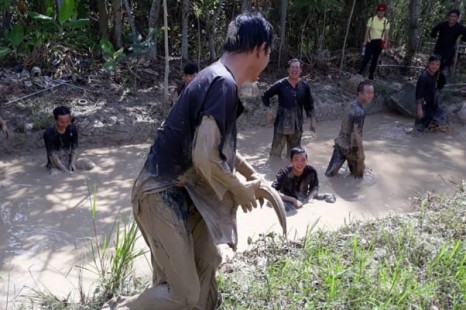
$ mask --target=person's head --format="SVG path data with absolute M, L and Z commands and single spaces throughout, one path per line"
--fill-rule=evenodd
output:
M 184 67 L 182 80 L 186 86 L 195 78 L 199 70 L 197 65 L 192 63 L 189 63 L 184 66 Z
M 287 69 L 288 75 L 290 79 L 295 80 L 299 79 L 300 76 L 302 72 L 302 68 L 300 60 L 299 60 L 295 58 L 289 61 L 287 65 Z
M 250 73 L 250 82 L 254 82 L 258 77 L 260 73 L 264 70 L 268 63 L 273 43 L 273 27 L 259 12 L 249 13 L 246 12 L 239 15 L 232 21 L 230 23 L 228 27 L 226 41 L 223 47 L 224 52 L 228 54 L 246 54 L 250 56 L 253 55 L 255 59 L 244 65 Z
M 382 3 L 381 3 L 379 4 L 378 4 L 376 9 L 376 13 L 378 17 L 384 17 L 386 13 L 387 9 L 387 8 L 386 4 Z
M 357 90 L 357 94 L 358 100 L 361 104 L 365 105 L 369 104 L 372 100 L 374 96 L 374 89 L 372 84 L 368 81 L 363 81 L 358 85 Z
M 302 173 L 308 162 L 308 157 L 306 151 L 301 147 L 294 147 L 290 152 L 290 161 L 293 171 L 294 175 L 299 175 Z
M 454 26 L 458 21 L 460 15 L 460 11 L 457 9 L 453 9 L 449 11 L 447 15 L 448 21 L 448 23 L 450 26 Z
M 66 129 L 71 123 L 71 111 L 68 107 L 64 106 L 58 106 L 60 107 L 56 107 L 53 111 L 56 127 L 59 131 L 62 131 Z
M 434 54 L 429 57 L 427 67 L 428 72 L 433 75 L 437 72 L 439 71 L 441 63 L 441 56 L 437 55 Z

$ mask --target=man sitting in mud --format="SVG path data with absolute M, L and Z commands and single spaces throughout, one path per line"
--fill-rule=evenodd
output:
M 318 194 L 319 185 L 317 172 L 312 166 L 308 164 L 308 156 L 305 150 L 301 147 L 296 147 L 291 149 L 290 164 L 288 167 L 282 169 L 277 173 L 275 181 L 272 183 L 272 187 L 279 191 L 281 197 L 284 203 L 286 212 L 301 208 L 304 204 L 312 202 L 314 199 L 319 200 L 325 200 L 332 203 L 335 202 L 335 196 L 331 194 Z
M 78 137 L 77 127 L 72 124 L 71 110 L 65 106 L 59 106 L 53 110 L 53 112 L 55 123 L 44 132 L 43 136 L 47 153 L 47 167 L 50 173 L 53 173 L 53 168 L 63 172 L 74 173 L 76 169 L 85 170 L 90 170 L 95 166 L 92 162 L 86 159 L 77 159 Z
M 419 77 L 416 87 L 416 109 L 415 132 L 423 132 L 444 131 L 448 130 L 449 123 L 447 111 L 439 106 L 439 93 L 446 83 L 446 79 L 443 73 L 440 72 L 441 61 L 441 57 L 437 55 L 433 55 L 429 57 L 427 68 Z
M 7 139 L 9 138 L 9 134 L 8 129 L 4 120 L 0 117 L 0 130 L 3 134 L 6 140 Z
M 364 161 L 365 157 L 362 142 L 362 136 L 365 117 L 365 112 L 364 107 L 368 105 L 372 100 L 374 96 L 374 87 L 367 81 L 362 81 L 357 88 L 357 97 L 356 101 L 349 105 L 342 120 L 341 127 L 338 137 L 335 139 L 334 150 L 331 158 L 325 173 L 326 177 L 332 177 L 336 175 L 346 160 L 347 161 L 350 172 L 355 178 L 363 178 L 365 168 Z

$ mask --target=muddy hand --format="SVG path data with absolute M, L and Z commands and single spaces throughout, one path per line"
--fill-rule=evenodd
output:
M 278 192 L 272 187 L 262 182 L 259 187 L 255 192 L 256 199 L 261 200 L 265 199 L 269 201 L 272 205 L 279 220 L 279 222 L 282 228 L 283 234 L 286 235 L 287 231 L 286 217 L 285 208 L 282 200 Z

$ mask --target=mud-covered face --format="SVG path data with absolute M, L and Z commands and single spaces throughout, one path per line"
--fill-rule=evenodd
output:
M 306 154 L 304 153 L 297 153 L 299 154 L 295 154 L 291 160 L 291 165 L 294 173 L 299 175 L 302 173 L 308 162 L 308 159 Z
M 69 114 L 65 115 L 58 115 L 57 119 L 55 121 L 57 130 L 60 132 L 61 132 L 65 131 L 67 127 L 71 124 L 71 115 Z
M 257 83 L 245 82 L 238 91 L 238 95 L 243 105 L 246 112 L 252 111 L 253 110 L 259 105 L 261 101 L 260 96 L 260 91 L 258 87 Z
M 301 66 L 299 62 L 294 62 L 290 64 L 287 70 L 288 72 L 289 78 L 294 79 L 299 79 L 300 76 L 302 72 L 302 70 Z
M 439 60 L 435 60 L 430 62 L 429 61 L 427 69 L 432 76 L 434 74 L 439 70 L 440 66 L 440 62 Z
M 374 96 L 374 89 L 372 85 L 365 85 L 363 91 L 358 94 L 358 98 L 361 103 L 365 105 L 370 103 L 373 100 Z

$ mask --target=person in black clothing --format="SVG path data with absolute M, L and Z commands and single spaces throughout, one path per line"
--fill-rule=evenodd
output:
M 431 33 L 431 38 L 438 38 L 434 48 L 434 54 L 442 56 L 440 71 L 444 72 L 448 75 L 454 60 L 456 43 L 459 37 L 462 36 L 462 41 L 466 41 L 466 29 L 463 25 L 458 23 L 458 20 L 460 15 L 460 11 L 456 9 L 452 9 L 448 14 L 448 20 L 443 22 L 438 23 L 435 27 L 432 28 Z
M 182 79 L 182 83 L 178 85 L 174 92 L 173 97 L 173 103 L 171 104 L 175 104 L 179 97 L 181 93 L 186 87 L 196 76 L 199 70 L 197 65 L 192 63 L 187 63 L 184 67 Z
M 81 159 L 77 160 L 78 136 L 77 128 L 72 123 L 71 110 L 65 106 L 59 106 L 53 110 L 53 113 L 55 121 L 54 125 L 45 130 L 43 137 L 47 153 L 47 162 L 46 166 L 51 173 L 53 168 L 65 172 L 74 173 L 76 169 L 85 170 L 89 170 L 95 167 L 93 163 L 86 159 Z
M 446 80 L 442 72 L 439 71 L 441 64 L 441 57 L 437 55 L 430 56 L 426 70 L 419 77 L 416 87 L 416 112 L 415 129 L 420 132 L 446 129 L 448 125 L 448 115 L 447 111 L 439 106 L 439 91 L 444 87 Z
M 303 129 L 303 108 L 310 121 L 310 131 L 315 132 L 314 106 L 314 102 L 309 85 L 300 78 L 302 72 L 301 63 L 298 59 L 293 59 L 288 62 L 288 77 L 283 78 L 276 82 L 265 91 L 262 98 L 265 106 L 270 107 L 270 97 L 278 95 L 278 107 L 274 123 L 274 132 L 270 155 L 280 157 L 286 143 L 287 146 L 287 155 L 289 156 L 291 149 L 301 145 L 301 140 Z M 268 114 L 273 113 L 269 109 Z
M 150 251 L 153 274 L 153 285 L 141 294 L 127 297 L 120 296 L 104 305 L 104 309 L 217 309 L 221 300 L 215 276 L 222 259 L 216 245 L 227 244 L 235 250 L 237 242 L 236 213 L 239 205 L 246 212 L 257 206 L 255 193 L 260 187 L 260 180 L 252 169 L 239 170 L 240 157 L 237 153 L 237 119 L 244 109 L 238 94 L 245 83 L 255 82 L 269 61 L 273 38 L 273 27 L 260 13 L 241 13 L 229 25 L 223 54 L 220 59 L 201 71 L 184 90 L 159 129 L 140 173 L 134 183 L 132 194 L 133 215 Z M 246 178 L 246 183 L 239 179 L 236 170 Z
M 312 202 L 314 199 L 319 200 L 325 199 L 328 202 L 335 203 L 335 197 L 331 194 L 318 194 L 319 186 L 317 171 L 312 166 L 308 164 L 308 156 L 305 150 L 300 147 L 296 147 L 291 150 L 290 161 L 290 165 L 287 167 L 279 170 L 272 185 L 280 194 L 285 206 L 285 210 L 288 212 L 295 209 L 301 208 L 304 204 Z
M 339 170 L 346 160 L 351 173 L 356 178 L 362 178 L 364 173 L 364 154 L 362 146 L 362 136 L 365 117 L 365 112 L 364 107 L 370 103 L 374 96 L 374 87 L 367 81 L 362 81 L 357 88 L 357 99 L 353 103 L 349 105 L 342 120 L 341 127 L 338 137 L 335 139 L 334 150 L 331 158 L 325 173 L 326 177 L 332 177 L 338 174 Z

